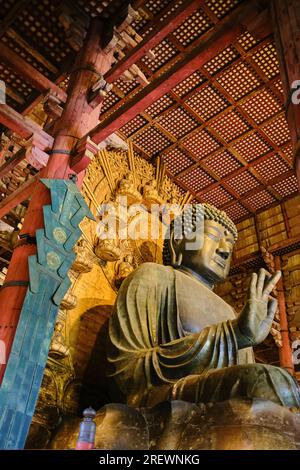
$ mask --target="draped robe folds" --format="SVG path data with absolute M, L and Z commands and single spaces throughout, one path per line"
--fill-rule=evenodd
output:
M 293 379 L 286 371 L 271 366 L 250 364 L 241 366 L 243 360 L 239 360 L 239 353 L 232 323 L 235 317 L 234 312 L 230 306 L 196 279 L 179 270 L 153 263 L 144 263 L 123 282 L 118 295 L 110 322 L 107 350 L 108 374 L 118 395 L 117 399 L 122 400 L 133 406 L 151 406 L 166 399 L 184 399 L 188 401 L 217 401 L 233 397 L 237 394 L 249 395 L 256 388 L 249 378 L 253 375 L 259 393 L 280 403 L 290 406 L 299 406 L 297 386 Z M 279 371 L 281 389 L 287 385 L 293 396 L 290 402 L 278 395 L 272 369 Z M 265 392 L 265 382 L 273 383 L 271 393 Z M 226 392 L 226 397 L 220 387 L 220 383 Z

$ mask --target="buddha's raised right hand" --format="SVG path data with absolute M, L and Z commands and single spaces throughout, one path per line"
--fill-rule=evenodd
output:
M 248 347 L 260 344 L 268 336 L 277 307 L 277 300 L 269 295 L 281 277 L 281 272 L 277 271 L 272 277 L 265 269 L 260 269 L 259 274 L 253 273 L 250 284 L 247 302 L 239 316 L 233 325 L 238 346 L 238 350 Z

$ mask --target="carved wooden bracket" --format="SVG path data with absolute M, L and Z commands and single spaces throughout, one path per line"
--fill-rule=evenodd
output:
M 90 106 L 94 109 L 102 102 L 112 88 L 112 84 L 108 83 L 104 79 L 102 75 L 97 81 L 91 88 L 89 91 L 88 96 L 88 101 Z
M 87 137 L 80 141 L 78 147 L 76 147 L 75 154 L 71 161 L 71 166 L 72 170 L 79 174 L 82 171 L 87 167 L 94 156 L 99 150 L 98 145 L 93 142 L 89 137 Z
M 44 102 L 43 108 L 44 110 L 48 115 L 49 116 L 54 119 L 58 119 L 62 115 L 63 109 L 61 105 L 62 103 L 58 96 L 54 93 L 50 91 L 45 97 Z
M 32 166 L 38 170 L 46 166 L 49 159 L 49 155 L 44 150 L 51 148 L 52 144 L 48 139 L 45 139 L 43 135 L 38 133 L 34 133 L 33 135 L 26 143 L 27 150 L 26 151 L 26 159 Z

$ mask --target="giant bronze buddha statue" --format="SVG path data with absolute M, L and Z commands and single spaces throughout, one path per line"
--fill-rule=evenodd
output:
M 238 316 L 228 304 L 213 292 L 214 285 L 225 280 L 229 272 L 233 248 L 237 237 L 236 227 L 226 214 L 207 204 L 193 206 L 189 224 L 184 226 L 183 236 L 176 238 L 174 228 L 184 220 L 182 216 L 172 224 L 164 245 L 164 265 L 145 263 L 132 273 L 121 286 L 110 322 L 108 352 L 109 374 L 115 401 L 122 401 L 135 407 L 153 406 L 165 400 L 182 400 L 197 403 L 218 402 L 234 398 L 262 398 L 290 408 L 300 406 L 299 390 L 296 382 L 286 370 L 270 365 L 254 363 L 250 348 L 261 343 L 269 333 L 277 306 L 277 300 L 270 295 L 281 275 L 280 271 L 271 276 L 262 268 L 258 274 L 252 274 L 248 298 L 242 311 Z M 203 219 L 203 233 L 196 233 L 196 222 L 202 215 Z M 198 248 L 186 248 L 199 239 Z
M 96 428 L 95 447 L 102 449 L 185 449 L 193 450 L 212 449 L 300 449 L 300 401 L 298 384 L 289 373 L 281 368 L 254 362 L 252 347 L 264 341 L 270 330 L 277 305 L 271 294 L 282 273 L 278 272 L 272 276 L 264 270 L 252 275 L 247 301 L 239 315 L 223 300 L 213 292 L 214 285 L 223 282 L 228 276 L 233 248 L 237 237 L 236 227 L 226 214 L 207 204 L 190 206 L 190 217 L 177 216 L 170 225 L 164 244 L 164 265 L 146 262 L 129 275 L 121 285 L 110 322 L 107 347 L 108 373 L 112 401 L 99 410 L 95 419 Z M 52 443 L 53 448 L 74 448 L 79 430 L 79 417 L 77 420 L 64 423 Z

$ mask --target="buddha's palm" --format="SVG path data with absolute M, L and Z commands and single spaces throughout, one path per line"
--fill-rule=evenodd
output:
M 280 270 L 272 276 L 265 270 L 261 269 L 258 275 L 254 273 L 251 279 L 248 297 L 247 301 L 235 324 L 235 333 L 239 349 L 260 344 L 267 336 L 271 327 L 277 307 L 277 300 L 269 295 L 271 293 L 281 276 Z

